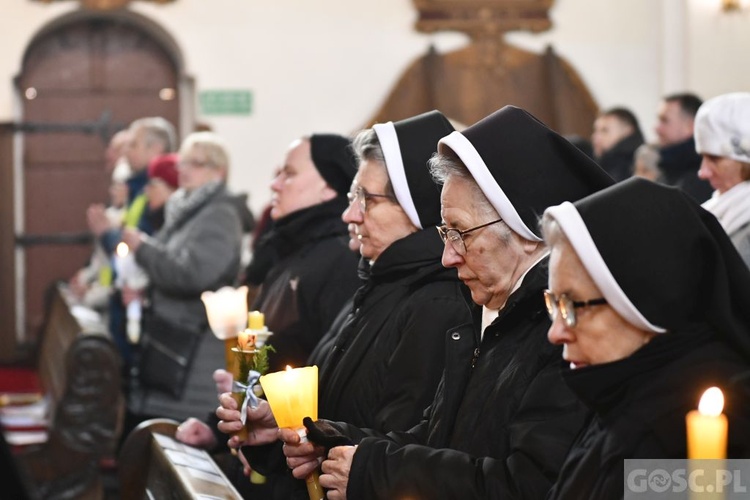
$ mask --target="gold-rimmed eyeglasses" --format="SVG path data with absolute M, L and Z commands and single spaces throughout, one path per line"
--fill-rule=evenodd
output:
M 456 253 L 462 256 L 466 255 L 467 251 L 466 244 L 464 240 L 464 235 L 485 227 L 501 222 L 503 219 L 502 218 L 464 230 L 460 230 L 455 228 L 450 228 L 445 225 L 437 226 L 436 228 L 443 242 L 449 242 Z
M 584 301 L 574 301 L 566 294 L 561 294 L 560 297 L 555 296 L 550 290 L 544 290 L 544 295 L 545 303 L 550 319 L 554 321 L 559 311 L 562 318 L 567 327 L 572 328 L 576 326 L 577 320 L 576 309 L 606 304 L 609 302 L 604 298 L 597 298 Z
M 347 196 L 350 204 L 357 203 L 361 212 L 364 214 L 367 210 L 368 201 L 369 201 L 375 198 L 383 198 L 395 202 L 397 201 L 394 196 L 387 194 L 381 194 L 371 193 L 365 190 L 362 186 L 357 187 L 353 193 L 348 193 Z

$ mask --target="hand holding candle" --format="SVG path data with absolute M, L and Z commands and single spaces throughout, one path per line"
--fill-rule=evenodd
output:
M 712 387 L 705 391 L 700 401 L 698 410 L 690 411 L 686 417 L 688 453 L 688 459 L 726 459 L 728 424 L 727 417 L 723 414 L 724 398 L 720 388 Z
M 287 370 L 260 376 L 260 383 L 270 405 L 279 428 L 285 427 L 295 429 L 299 434 L 301 439 L 306 439 L 305 429 L 303 425 L 304 416 L 317 421 L 318 399 L 318 371 L 317 366 L 292 369 L 287 366 Z M 311 500 L 321 500 L 325 497 L 318 480 L 317 470 L 306 479 L 309 496 Z

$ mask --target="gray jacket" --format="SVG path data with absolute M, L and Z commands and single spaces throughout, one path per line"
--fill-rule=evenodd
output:
M 130 410 L 137 415 L 174 418 L 181 421 L 190 416 L 202 417 L 216 409 L 216 388 L 211 376 L 215 369 L 224 367 L 224 343 L 215 338 L 208 328 L 205 309 L 199 297 L 202 292 L 233 284 L 239 273 L 242 233 L 240 217 L 223 187 L 204 203 L 191 212 L 166 235 L 161 232 L 143 242 L 136 253 L 136 260 L 149 276 L 151 305 L 154 314 L 171 323 L 189 330 L 202 332 L 200 345 L 190 369 L 184 392 L 180 400 L 160 391 L 139 389 L 132 391 L 129 400 Z
M 155 314 L 171 323 L 195 330 L 206 328 L 205 309 L 199 297 L 203 291 L 216 289 L 234 282 L 239 273 L 242 232 L 240 218 L 225 189 L 221 189 L 204 204 L 191 214 L 165 239 L 161 232 L 145 240 L 136 253 L 136 260 L 149 276 L 150 282 L 152 307 Z

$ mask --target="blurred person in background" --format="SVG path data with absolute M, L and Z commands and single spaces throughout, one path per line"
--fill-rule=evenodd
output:
M 731 240 L 748 266 L 750 266 L 750 93 L 738 92 L 718 96 L 706 101 L 700 108 L 696 117 L 695 138 L 697 151 L 702 155 L 702 161 L 698 176 L 709 182 L 715 191 L 710 199 L 704 203 L 703 207 L 715 215 L 727 232 Z
M 635 151 L 644 141 L 637 118 L 630 110 L 623 107 L 615 107 L 602 112 L 594 123 L 594 130 L 592 136 L 592 143 L 594 158 L 601 167 L 617 181 L 621 181 L 633 175 L 633 163 Z
M 693 93 L 679 93 L 665 96 L 660 103 L 658 109 L 658 123 L 655 129 L 658 139 L 660 159 L 659 167 L 663 175 L 661 181 L 665 184 L 680 188 L 700 203 L 706 201 L 711 195 L 712 190 L 710 184 L 697 176 L 701 161 L 701 157 L 695 152 L 694 129 L 695 116 L 703 101 Z

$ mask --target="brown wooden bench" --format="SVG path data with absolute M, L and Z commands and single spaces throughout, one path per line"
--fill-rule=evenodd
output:
M 153 419 L 142 422 L 127 436 L 118 456 L 118 461 L 120 496 L 121 500 L 135 500 L 168 498 L 177 500 L 184 499 L 204 498 L 234 500 L 242 498 L 207 452 L 180 443 L 173 438 L 179 422 L 168 419 Z
M 55 498 L 100 499 L 104 496 L 101 465 L 103 458 L 114 456 L 120 433 L 124 409 L 124 400 L 121 389 L 121 361 L 116 348 L 101 324 L 84 324 L 76 318 L 62 288 L 56 286 L 49 299 L 45 326 L 41 335 L 36 367 L 29 371 L 29 377 L 37 376 L 43 393 L 49 400 L 48 439 L 43 443 L 26 446 L 17 450 L 14 457 L 23 476 L 27 478 L 29 498 Z

